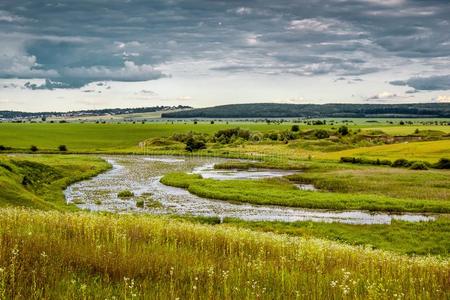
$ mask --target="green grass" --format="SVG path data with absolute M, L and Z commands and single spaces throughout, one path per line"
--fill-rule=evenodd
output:
M 421 222 L 409 222 L 394 220 L 388 225 L 382 224 L 360 225 L 337 223 L 332 223 L 312 222 L 308 221 L 302 222 L 251 222 L 234 219 L 225 219 L 223 224 L 246 228 L 253 230 L 286 234 L 308 238 L 317 238 L 326 239 L 353 245 L 360 245 L 376 249 L 381 249 L 409 255 L 440 255 L 446 257 L 450 257 L 450 218 L 446 217 L 440 217 L 437 221 Z
M 175 133 L 182 133 L 191 131 L 212 134 L 221 129 L 239 127 L 255 131 L 265 132 L 273 130 L 289 130 L 293 123 L 273 124 L 267 124 L 263 122 L 231 122 L 227 123 L 217 121 L 214 125 L 204 121 L 194 125 L 192 121 L 171 123 L 171 122 L 156 122 L 141 124 L 124 123 L 120 124 L 114 123 L 99 124 L 91 123 L 0 123 L 0 140 L 2 145 L 19 149 L 28 150 L 31 145 L 36 145 L 40 150 L 49 151 L 56 151 L 58 146 L 63 144 L 67 146 L 69 151 L 76 152 L 112 152 L 123 151 L 128 152 L 139 151 L 138 143 L 150 138 L 171 136 Z M 419 124 L 404 126 L 392 125 L 383 123 L 382 128 L 378 123 L 374 129 L 373 124 L 365 123 L 364 119 L 353 125 L 348 125 L 351 130 L 362 129 L 366 130 L 381 129 L 391 134 L 409 134 L 414 132 L 415 128 L 422 130 L 439 130 L 445 132 L 450 132 L 450 126 L 424 125 Z M 340 125 L 326 125 L 314 126 L 299 123 L 301 131 L 320 128 L 331 129 L 337 129 Z M 312 145 L 312 151 L 320 146 Z
M 0 209 L 0 297 L 7 299 L 131 299 L 294 299 L 393 299 L 399 296 L 406 299 L 446 299 L 450 294 L 448 279 L 450 275 L 450 260 L 433 257 L 412 257 L 359 247 L 350 246 L 312 238 L 302 238 L 266 233 L 260 233 L 232 227 L 194 224 L 156 216 L 83 213 L 64 213 L 14 209 Z
M 86 179 L 108 169 L 110 165 L 99 158 L 88 156 L 58 155 L 18 155 L 10 156 L 0 155 L 0 207 L 7 206 L 22 206 L 43 209 L 64 209 L 69 208 L 65 203 L 63 191 L 70 183 Z
M 192 131 L 208 133 L 212 134 L 220 129 L 241 126 L 252 130 L 265 131 L 275 129 L 287 129 L 290 125 L 268 125 L 264 123 L 248 123 L 218 124 L 200 123 L 195 125 L 192 123 L 185 124 L 181 123 L 170 124 L 172 123 L 121 124 L 69 123 L 0 123 L 0 140 L 2 145 L 15 148 L 28 149 L 31 145 L 35 145 L 41 150 L 51 150 L 56 151 L 58 146 L 62 144 L 66 145 L 69 151 L 105 152 L 112 151 L 139 151 L 138 146 L 139 142 L 150 138 L 166 136 L 167 137 L 176 133 L 180 133 Z
M 287 176 L 288 179 L 302 183 L 313 184 L 319 189 L 332 192 L 343 193 L 365 193 L 381 195 L 398 198 L 405 198 L 425 200 L 439 200 L 450 202 L 450 170 L 411 170 L 399 168 L 383 167 L 376 167 L 364 166 L 366 167 L 343 169 L 311 168 L 302 173 Z
M 320 192 L 303 191 L 298 189 L 292 184 L 283 180 L 222 180 L 204 179 L 199 175 L 195 174 L 177 173 L 170 173 L 161 178 L 162 183 L 168 185 L 187 189 L 190 193 L 206 198 L 238 202 L 242 202 L 265 205 L 278 205 L 296 207 L 320 209 L 347 210 L 389 211 L 394 212 L 425 212 L 446 213 L 450 213 L 450 201 L 409 199 L 395 198 L 382 195 L 368 194 Z

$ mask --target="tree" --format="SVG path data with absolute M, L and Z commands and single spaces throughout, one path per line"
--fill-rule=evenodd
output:
M 38 151 L 38 147 L 34 145 L 33 144 L 30 148 L 31 151 L 34 152 Z
M 292 125 L 291 130 L 293 132 L 298 132 L 300 129 L 299 125 Z
M 58 146 L 59 151 L 60 151 L 64 152 L 68 150 L 67 149 L 66 145 L 62 145 Z

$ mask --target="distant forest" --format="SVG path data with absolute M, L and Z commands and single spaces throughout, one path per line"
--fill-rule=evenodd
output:
M 265 103 L 258 103 L 254 104 L 237 104 L 217 106 L 213 107 L 172 112 L 163 113 L 162 118 L 281 118 L 300 117 L 305 118 L 332 117 L 336 118 L 341 117 L 350 118 L 381 117 L 417 118 L 421 117 L 444 118 L 450 118 L 450 103 L 403 104 L 325 104 L 321 105 L 315 104 L 287 104 Z
M 143 113 L 152 112 L 173 110 L 178 109 L 188 109 L 193 107 L 180 105 L 178 106 L 156 106 L 152 107 L 130 108 L 118 108 L 102 109 L 86 110 L 63 112 L 39 112 L 31 113 L 33 112 L 10 111 L 0 111 L 0 119 L 5 119 L 32 118 L 30 119 L 36 118 L 59 117 L 71 117 L 94 116 L 115 115 L 128 114 Z

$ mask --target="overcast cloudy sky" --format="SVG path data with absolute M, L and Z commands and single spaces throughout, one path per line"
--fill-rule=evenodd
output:
M 320 103 L 338 102 L 381 103 L 450 102 L 450 0 L 330 0 L 326 1 L 302 0 L 205 1 L 193 0 L 80 0 L 76 1 L 0 0 L 0 110 L 24 110 L 28 111 L 88 109 L 108 107 L 133 107 L 182 104 L 199 107 L 230 103 L 257 102 Z

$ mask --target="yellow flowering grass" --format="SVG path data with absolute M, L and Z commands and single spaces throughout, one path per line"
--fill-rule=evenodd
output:
M 449 260 L 432 257 L 410 257 L 315 239 L 306 239 L 268 233 L 262 233 L 225 226 L 216 227 L 156 216 L 100 214 L 82 212 L 76 213 L 63 213 L 55 211 L 41 211 L 13 208 L 0 209 L 0 299 L 59 299 L 63 298 L 110 299 L 114 297 L 122 299 L 177 299 L 348 299 L 352 298 L 377 299 L 447 299 L 450 295 L 450 267 Z

